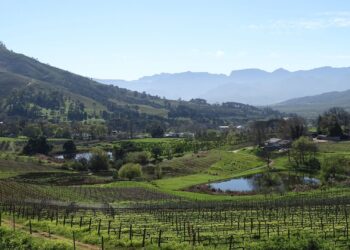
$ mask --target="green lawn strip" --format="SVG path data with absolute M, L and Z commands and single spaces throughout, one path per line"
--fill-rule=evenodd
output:
M 0 137 L 0 142 L 4 141 L 7 142 L 16 142 L 21 141 L 25 141 L 28 139 L 25 137 Z
M 107 187 L 111 187 L 128 188 L 135 188 L 135 187 L 153 189 L 158 189 L 153 185 L 150 183 L 152 182 L 138 181 L 118 181 L 114 182 L 106 184 L 93 185 L 91 186 Z

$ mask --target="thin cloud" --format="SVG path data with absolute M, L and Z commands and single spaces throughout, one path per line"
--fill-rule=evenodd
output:
M 225 52 L 221 50 L 217 50 L 214 54 L 215 57 L 220 58 L 224 56 L 225 54 Z
M 318 13 L 316 18 L 305 19 L 291 20 L 273 20 L 267 23 L 263 24 L 252 24 L 248 26 L 249 29 L 262 30 L 294 30 L 300 29 L 309 30 L 315 30 L 331 28 L 350 28 L 350 12 L 328 12 L 326 13 Z

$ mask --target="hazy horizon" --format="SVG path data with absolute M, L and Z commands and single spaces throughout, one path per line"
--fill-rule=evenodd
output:
M 345 67 L 350 65 L 350 53 L 347 42 L 350 38 L 350 2 L 346 1 L 331 2 L 324 0 L 315 2 L 295 1 L 234 1 L 184 1 L 168 2 L 152 0 L 146 2 L 132 1 L 124 1 L 103 2 L 91 0 L 87 1 L 49 1 L 40 0 L 27 2 L 3 0 L 2 5 L 3 12 L 0 18 L 0 39 L 12 50 L 37 58 L 41 61 L 86 76 L 103 79 L 120 79 L 131 80 L 163 72 L 171 73 L 191 71 L 229 74 L 233 70 L 252 68 L 257 68 L 268 71 L 272 71 L 278 68 L 285 68 L 292 71 L 322 67 L 328 65 L 335 67 Z

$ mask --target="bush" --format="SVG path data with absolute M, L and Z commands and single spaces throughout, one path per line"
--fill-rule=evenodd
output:
M 94 172 L 105 171 L 109 169 L 109 158 L 106 152 L 100 150 L 96 150 L 92 155 L 89 162 L 89 169 Z
M 80 161 L 75 161 L 71 162 L 69 166 L 74 170 L 79 171 L 87 171 L 88 169 L 88 165 L 83 163 Z
M 131 152 L 127 154 L 125 161 L 127 162 L 134 163 L 138 163 L 142 165 L 144 165 L 148 163 L 149 161 L 149 157 L 148 153 L 143 151 L 144 152 Z
M 124 165 L 123 165 L 119 171 L 118 172 L 119 177 L 124 178 L 131 180 L 142 176 L 142 170 L 140 164 L 128 163 Z
M 157 179 L 161 179 L 162 177 L 162 168 L 160 164 L 157 164 L 154 170 L 155 172 L 155 176 Z
M 321 169 L 321 165 L 320 161 L 316 158 L 314 158 L 310 159 L 307 163 L 306 161 L 306 166 L 307 166 L 309 171 L 312 172 L 316 172 L 320 170 Z

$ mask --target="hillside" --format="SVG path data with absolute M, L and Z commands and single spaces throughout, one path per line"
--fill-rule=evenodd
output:
M 143 77 L 137 80 L 132 81 L 114 80 L 98 80 L 98 81 L 138 91 L 145 91 L 152 94 L 177 99 L 181 97 L 186 100 L 194 98 L 204 98 L 210 103 L 235 101 L 252 105 L 269 105 L 281 102 L 289 99 L 320 94 L 332 91 L 343 91 L 348 89 L 348 84 L 350 77 L 350 68 L 341 68 L 323 67 L 310 70 L 303 70 L 292 72 L 282 69 L 278 69 L 272 72 L 268 72 L 258 69 L 233 70 L 230 75 L 216 74 L 212 74 L 204 72 L 187 72 L 172 74 L 163 73 L 158 75 Z
M 109 85 L 102 84 L 87 78 L 42 63 L 35 59 L 11 51 L 0 45 L 0 68 L 1 108 L 0 113 L 2 117 L 29 119 L 36 120 L 41 119 L 53 122 L 74 121 L 84 121 L 92 119 L 102 119 L 114 124 L 111 128 L 123 130 L 133 129 L 141 130 L 153 123 L 161 123 L 167 127 L 171 127 L 191 129 L 202 127 L 216 127 L 221 124 L 246 122 L 251 119 L 261 119 L 271 116 L 278 116 L 280 113 L 267 109 L 260 109 L 252 106 L 236 103 L 228 103 L 221 105 L 211 105 L 202 100 L 194 100 L 190 102 L 169 100 L 154 96 Z
M 302 97 L 288 100 L 275 105 L 272 107 L 283 112 L 291 112 L 296 113 L 303 116 L 311 118 L 315 118 L 316 117 L 323 112 L 332 107 L 340 107 L 344 108 L 348 111 L 350 111 L 350 90 L 345 91 L 324 93 L 320 95 Z

